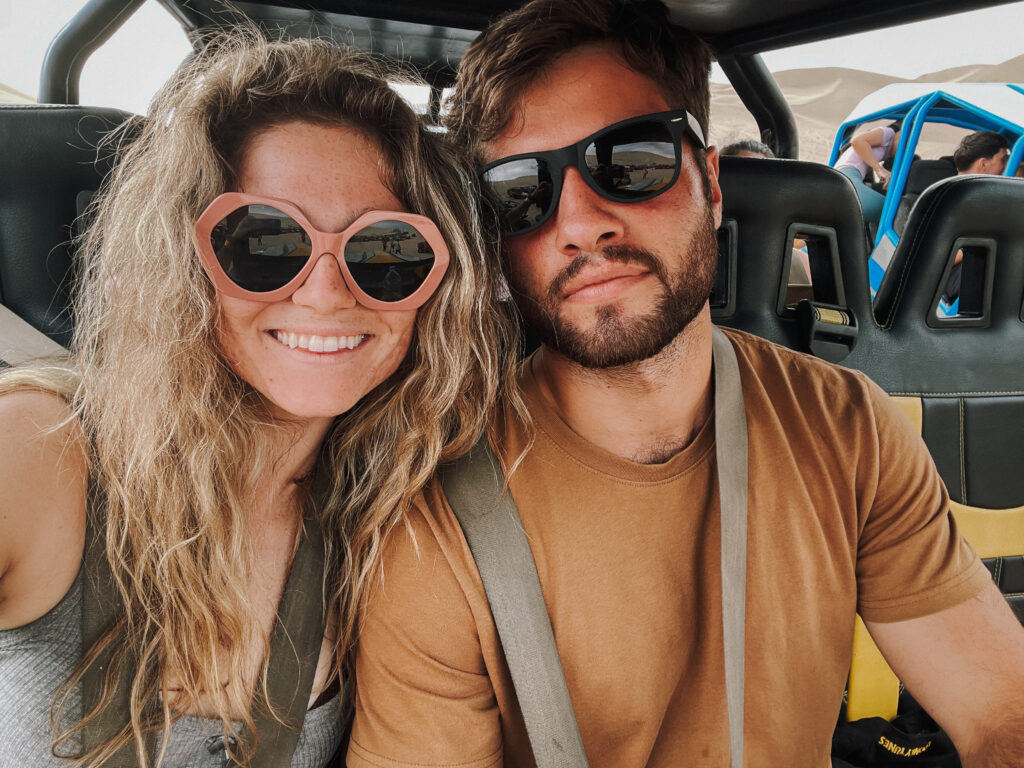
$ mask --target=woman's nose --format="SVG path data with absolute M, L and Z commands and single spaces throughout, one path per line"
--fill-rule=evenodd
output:
M 320 255 L 313 269 L 291 297 L 293 302 L 312 308 L 322 313 L 326 313 L 355 307 L 357 302 L 346 283 L 337 257 L 328 252 Z

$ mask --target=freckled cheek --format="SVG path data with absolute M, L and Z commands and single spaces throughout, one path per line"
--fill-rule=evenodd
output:
M 379 341 L 386 343 L 388 348 L 381 350 L 376 362 L 368 373 L 368 379 L 372 380 L 372 386 L 379 384 L 392 375 L 397 369 L 405 358 L 410 346 L 413 335 L 415 312 L 407 324 L 401 327 L 393 326 L 393 331 Z
M 235 373 L 251 384 L 255 373 L 263 374 L 261 378 L 269 380 L 265 366 L 261 366 L 259 359 L 263 349 L 256 336 L 250 336 L 245 333 L 250 328 L 249 317 L 238 317 L 237 307 L 223 307 L 217 332 L 221 354 Z
M 413 325 L 410 323 L 407 327 L 397 334 L 392 352 L 390 356 L 388 375 L 394 372 L 406 357 L 412 342 L 413 334 Z
M 229 320 L 222 319 L 217 330 L 217 336 L 221 355 L 222 355 L 236 373 L 242 373 L 239 369 L 240 364 L 244 357 L 238 341 L 238 337 Z

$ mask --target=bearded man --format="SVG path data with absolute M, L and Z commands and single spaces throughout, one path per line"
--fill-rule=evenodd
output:
M 945 490 L 919 436 L 899 409 L 868 378 L 740 332 L 713 329 L 708 301 L 716 269 L 716 230 L 722 216 L 717 152 L 707 145 L 710 52 L 697 37 L 669 23 L 665 6 L 651 0 L 535 0 L 497 21 L 472 44 L 462 60 L 449 120 L 451 136 L 479 161 L 480 181 L 495 213 L 509 287 L 523 317 L 543 344 L 524 364 L 518 381 L 532 425 L 520 421 L 513 403 L 497 419 L 492 447 L 502 462 L 534 560 L 586 756 L 594 767 L 728 766 L 740 742 L 748 766 L 826 766 L 850 661 L 855 614 L 860 612 L 885 656 L 907 686 L 953 737 L 967 765 L 1016 765 L 1021 745 L 1024 633 L 978 558 L 957 532 Z M 356 665 L 358 686 L 348 765 L 369 768 L 530 766 L 535 764 L 521 708 L 476 564 L 458 522 L 437 485 L 386 543 L 384 579 L 365 613 Z M 716 456 L 717 424 L 728 415 L 715 396 L 722 342 L 736 357 L 748 439 L 745 601 L 739 603 L 744 696 L 738 736 L 726 689 L 735 584 L 724 590 L 721 456 Z

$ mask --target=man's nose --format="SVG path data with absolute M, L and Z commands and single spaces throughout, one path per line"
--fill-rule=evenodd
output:
M 589 186 L 578 169 L 571 166 L 566 168 L 563 174 L 561 193 L 555 213 L 556 243 L 559 250 L 571 255 L 580 252 L 592 252 L 604 246 L 612 244 L 624 235 L 624 225 L 618 210 L 619 205 L 601 196 Z
M 330 253 L 324 253 L 319 256 L 314 267 L 305 280 L 292 295 L 292 302 L 312 308 L 321 313 L 326 313 L 355 307 L 357 302 L 344 280 L 337 257 Z

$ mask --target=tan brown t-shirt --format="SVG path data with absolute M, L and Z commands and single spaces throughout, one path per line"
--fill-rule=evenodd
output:
M 976 595 L 990 576 L 958 532 L 948 509 L 948 498 L 920 438 L 898 408 L 866 377 L 730 330 L 738 355 L 749 433 L 749 519 L 746 654 L 745 750 L 747 766 L 825 767 L 850 661 L 855 610 L 872 621 L 896 621 L 933 613 Z M 719 522 L 713 416 L 687 448 L 662 465 L 640 465 L 614 456 L 579 438 L 545 402 L 527 365 L 520 380 L 535 423 L 535 442 L 511 480 L 512 491 L 531 544 L 586 751 L 592 768 L 729 765 L 722 647 Z M 409 516 L 411 531 L 396 529 L 385 550 L 385 578 L 366 609 L 357 662 L 356 713 L 348 766 L 440 766 L 466 768 L 533 765 L 529 744 L 479 576 L 456 519 L 435 484 Z M 518 456 L 528 441 L 520 428 L 508 427 L 500 449 L 505 457 Z

